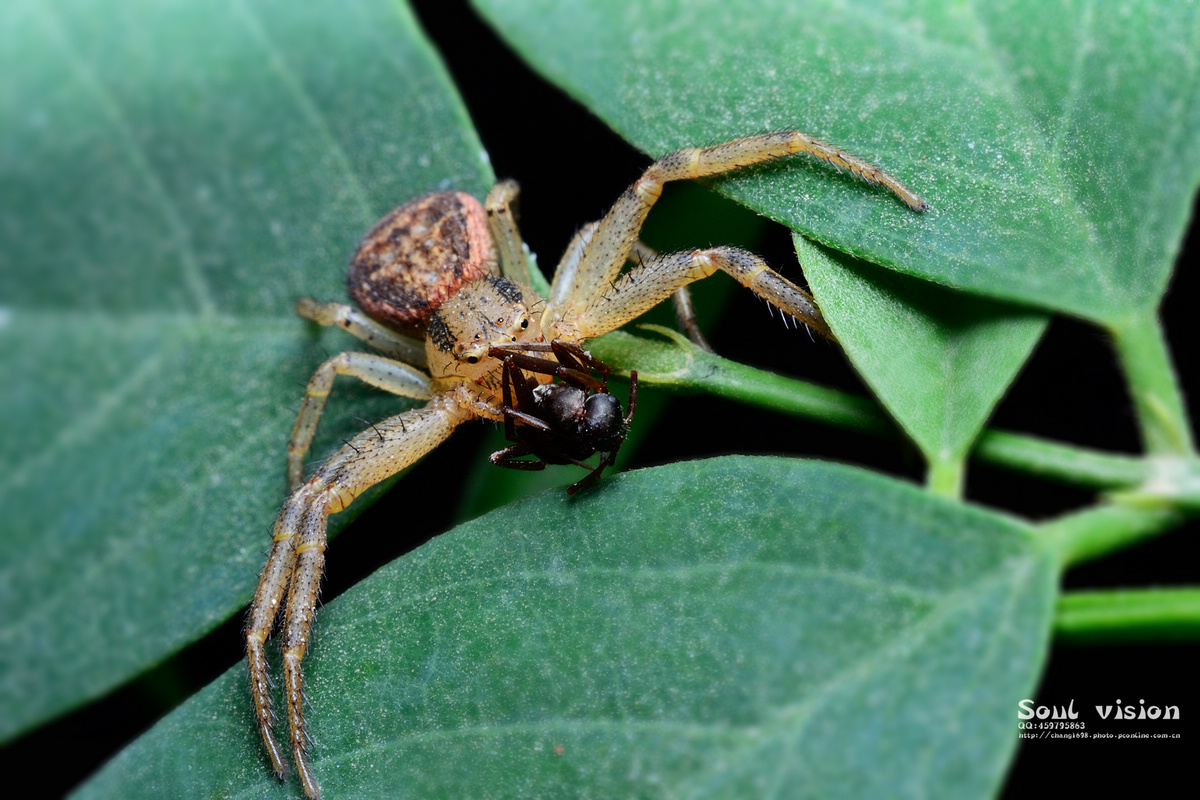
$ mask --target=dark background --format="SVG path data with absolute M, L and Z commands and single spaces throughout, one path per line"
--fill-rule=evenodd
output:
M 649 161 L 587 112 L 527 69 L 463 2 L 418 1 L 417 12 L 451 71 L 499 176 L 517 178 L 522 184 L 521 223 L 524 237 L 548 272 L 579 223 L 597 218 Z M 1197 712 L 1195 685 L 1200 643 L 1088 645 L 1055 644 L 1035 703 L 1064 706 L 1073 699 L 1077 710 L 1118 701 L 1179 704 L 1184 718 L 1182 742 L 1031 741 L 1020 748 L 1004 789 L 1004 797 L 1039 796 L 1054 789 L 1108 796 L 1123 788 L 1147 788 L 1173 781 L 1196 786 L 1190 758 L 1196 753 L 1196 731 L 1188 716 Z M 164 664 L 83 709 L 51 723 L 0 751 L 0 769 L 9 776 L 28 774 L 32 765 L 54 763 L 54 769 L 39 768 L 36 787 L 22 789 L 22 797 L 61 796 L 171 709 L 242 658 L 240 615 Z M 991 421 L 992 426 L 1110 451 L 1137 452 L 1139 442 L 1126 391 L 1105 336 L 1095 327 L 1057 318 Z M 640 448 L 628 468 L 728 452 L 814 456 L 863 465 L 896 475 L 919 479 L 920 460 L 902 446 L 705 397 L 675 399 L 670 413 L 659 418 Z M 410 536 L 397 537 L 394 519 L 413 510 L 405 498 L 445 495 L 444 475 L 461 475 L 463 464 L 479 458 L 483 430 L 459 433 L 405 478 L 403 487 L 374 505 L 339 539 L 322 597 L 326 602 L 379 566 L 453 525 L 454 494 L 415 523 Z M 787 373 L 804 347 L 801 378 L 848 391 L 866 393 L 835 348 L 783 328 L 749 292 L 733 292 L 721 322 L 706 329 L 713 346 L 726 357 Z M 1196 522 L 1146 544 L 1068 572 L 1067 588 L 1196 585 Z M 1090 494 L 972 463 L 966 492 L 971 500 L 1040 520 L 1092 501 Z M 1190 261 L 1197 245 L 1194 226 L 1186 240 L 1162 314 L 1187 397 L 1197 397 L 1197 361 L 1178 354 L 1193 352 L 1198 317 L 1191 305 L 1199 294 Z M 774 225 L 753 248 L 794 277 L 795 255 L 786 231 Z M 594 173 L 564 167 L 581 161 L 600 166 Z M 694 230 L 697 245 L 711 244 L 704 230 Z

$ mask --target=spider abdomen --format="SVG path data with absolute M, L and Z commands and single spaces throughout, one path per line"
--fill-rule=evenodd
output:
M 497 257 L 488 228 L 487 215 L 478 200 L 462 192 L 437 192 L 420 197 L 396 208 L 380 220 L 362 239 L 350 260 L 347 282 L 351 296 L 368 315 L 404 333 L 421 337 L 430 314 L 464 285 L 497 272 Z

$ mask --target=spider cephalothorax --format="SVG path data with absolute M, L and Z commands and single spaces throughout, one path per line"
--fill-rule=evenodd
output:
M 601 463 L 575 487 L 594 481 L 619 448 L 635 403 L 631 385 L 630 414 L 622 417 L 614 395 L 578 376 L 597 366 L 581 347 L 586 340 L 622 326 L 692 282 L 722 270 L 785 313 L 822 332 L 828 331 L 812 298 L 751 253 L 727 246 L 658 255 L 638 242 L 639 230 L 666 182 L 714 175 L 803 151 L 890 190 L 915 211 L 926 210 L 922 200 L 881 169 L 797 131 L 781 131 L 700 148 L 678 150 L 653 163 L 599 221 L 583 226 L 568 246 L 546 299 L 530 288 L 528 268 L 511 209 L 518 188 L 511 181 L 497 184 L 483 205 L 465 193 L 441 192 L 418 198 L 392 211 L 365 236 L 350 263 L 349 290 L 362 309 L 301 299 L 298 314 L 324 325 L 338 325 L 382 353 L 345 352 L 323 362 L 310 380 L 288 446 L 288 476 L 292 490 L 276 520 L 272 547 L 249 613 L 245 633 L 256 723 L 278 777 L 286 776 L 286 759 L 276 740 L 265 644 L 281 611 L 284 689 L 291 752 L 306 796 L 320 797 L 308 759 L 301 666 L 308 644 L 323 566 L 328 515 L 345 509 L 360 493 L 417 461 L 466 421 L 485 418 L 504 423 L 517 449 L 544 460 L 578 461 L 577 453 L 603 452 Z M 374 425 L 348 442 L 304 481 L 303 462 L 336 375 L 348 375 L 395 394 L 428 402 Z M 545 372 L 528 360 L 550 349 L 560 362 Z M 558 376 L 564 388 L 536 390 L 531 384 L 549 384 Z M 639 262 L 624 270 L 635 252 Z M 593 421 L 603 430 L 587 432 Z

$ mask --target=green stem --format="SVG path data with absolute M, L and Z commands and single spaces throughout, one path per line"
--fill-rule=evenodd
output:
M 1132 314 L 1114 322 L 1110 326 L 1118 358 L 1125 373 L 1147 452 L 1153 455 L 1192 455 L 1194 451 L 1189 422 L 1170 356 L 1156 315 L 1152 312 Z
M 1147 640 L 1194 640 L 1200 638 L 1200 588 L 1070 592 L 1060 597 L 1055 616 L 1055 634 L 1063 640 L 1081 642 L 1107 642 L 1132 639 Z
M 926 479 L 926 485 L 930 492 L 940 496 L 957 499 L 961 497 L 964 479 L 965 463 L 958 459 L 941 459 L 929 461 Z
M 1151 467 L 1141 458 L 1094 451 L 1033 437 L 995 430 L 987 430 L 979 437 L 975 454 L 980 460 L 999 466 L 1051 479 L 1099 490 L 1128 488 L 1143 484 L 1151 475 Z
M 713 394 L 753 405 L 824 422 L 837 426 L 880 435 L 895 434 L 895 429 L 888 419 L 881 415 L 870 401 L 825 388 L 765 372 L 734 362 L 721 359 L 723 363 L 710 365 L 715 367 L 705 375 L 705 390 Z
M 603 361 L 626 373 L 632 368 L 638 371 L 640 383 L 681 391 L 701 391 L 759 407 L 825 422 L 836 426 L 878 435 L 897 436 L 897 429 L 869 400 L 754 368 L 698 349 L 672 329 L 646 325 L 642 327 L 661 334 L 672 341 L 653 340 L 620 332 L 610 333 L 589 343 L 590 350 Z
M 866 399 L 760 370 L 697 349 L 672 330 L 654 328 L 671 342 L 616 332 L 594 340 L 590 346 L 597 356 L 619 370 L 638 369 L 640 383 L 676 391 L 713 393 L 754 406 L 824 421 L 835 426 L 898 440 L 903 434 L 876 404 Z M 1148 482 L 1153 467 L 1141 458 L 1103 453 L 1007 432 L 988 430 L 981 435 L 975 454 L 981 461 L 1096 490 L 1131 489 Z M 938 471 L 931 465 L 930 484 L 952 486 L 953 471 Z
M 1159 501 L 1147 501 L 1142 503 L 1107 503 L 1059 518 L 1038 527 L 1042 543 L 1055 552 L 1064 568 L 1103 556 L 1159 534 L 1178 526 L 1187 515 L 1178 508 Z

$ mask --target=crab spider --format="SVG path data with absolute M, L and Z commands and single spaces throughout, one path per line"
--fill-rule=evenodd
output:
M 286 777 L 286 757 L 277 740 L 265 644 L 280 615 L 288 744 L 306 796 L 318 799 L 320 789 L 310 764 L 304 714 L 302 662 L 308 647 L 323 567 L 328 515 L 344 510 L 362 492 L 410 465 L 441 443 L 461 424 L 477 418 L 512 423 L 511 399 L 505 402 L 504 364 L 527 343 L 529 352 L 545 352 L 545 343 L 561 342 L 574 353 L 589 339 L 621 327 L 689 284 L 721 270 L 787 314 L 823 333 L 829 332 L 812 296 L 768 267 L 758 255 L 732 247 L 714 247 L 659 255 L 639 245 L 639 231 L 667 182 L 715 175 L 804 151 L 892 192 L 914 211 L 925 211 L 925 202 L 883 170 L 796 130 L 738 139 L 709 147 L 676 150 L 653 163 L 618 199 L 602 219 L 580 228 L 559 264 L 547 299 L 531 289 L 520 237 L 511 209 L 518 187 L 511 181 L 497 184 L 483 204 L 465 193 L 441 192 L 418 198 L 390 212 L 364 237 L 351 261 L 347 286 L 359 307 L 301 299 L 298 314 L 324 325 L 338 325 L 378 350 L 379 354 L 346 352 L 324 361 L 310 380 L 289 442 L 288 473 L 291 492 L 274 524 L 273 543 L 248 615 L 245 636 L 256 723 L 277 776 Z M 303 462 L 335 378 L 350 375 L 381 389 L 427 403 L 375 424 L 349 441 L 304 481 Z M 530 381 L 552 383 L 553 374 L 533 372 Z M 633 253 L 640 256 L 637 264 L 623 272 Z

